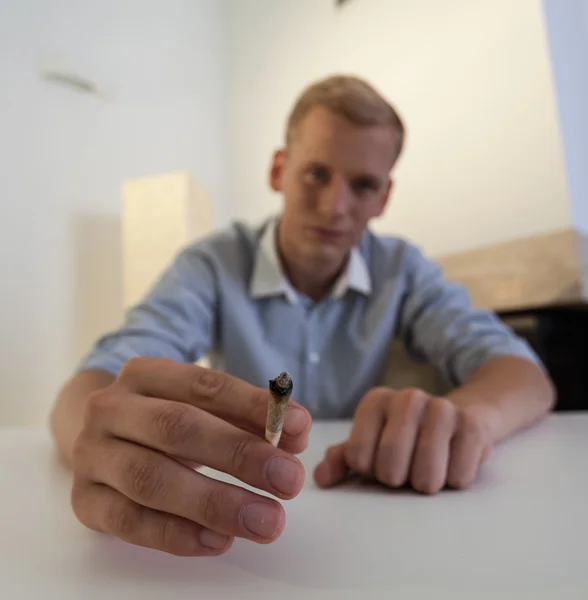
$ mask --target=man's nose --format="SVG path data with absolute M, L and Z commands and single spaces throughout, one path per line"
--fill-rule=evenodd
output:
M 344 181 L 332 181 L 328 188 L 322 193 L 319 203 L 319 208 L 322 214 L 330 218 L 339 217 L 345 215 L 349 207 L 349 191 Z

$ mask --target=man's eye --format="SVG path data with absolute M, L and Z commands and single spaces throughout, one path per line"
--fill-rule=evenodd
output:
M 329 176 L 327 169 L 320 167 L 314 167 L 309 170 L 310 179 L 315 182 L 325 183 L 328 182 Z
M 364 178 L 354 181 L 354 187 L 357 192 L 377 191 L 379 186 L 376 182 L 368 178 Z

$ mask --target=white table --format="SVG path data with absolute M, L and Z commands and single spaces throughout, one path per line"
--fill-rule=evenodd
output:
M 588 414 L 550 416 L 546 421 L 501 445 L 486 464 L 477 482 L 465 492 L 448 491 L 432 497 L 352 484 L 328 491 L 316 489 L 310 476 L 326 445 L 344 438 L 348 424 L 315 423 L 309 448 L 302 457 L 309 470 L 304 491 L 294 500 L 287 502 L 287 527 L 281 538 L 272 545 L 257 545 L 239 539 L 225 557 L 186 559 L 144 549 L 87 530 L 77 522 L 69 507 L 69 474 L 55 457 L 47 432 L 18 429 L 0 430 L 0 599 L 112 600 L 117 599 L 273 598 L 278 600 L 330 598 L 449 599 L 584 599 L 588 599 Z

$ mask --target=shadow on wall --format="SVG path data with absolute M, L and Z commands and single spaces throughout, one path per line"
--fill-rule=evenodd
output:
M 72 362 L 74 366 L 86 354 L 98 336 L 120 324 L 123 317 L 122 292 L 121 226 L 119 217 L 103 215 L 79 214 L 74 221 L 74 245 L 72 255 L 74 263 L 74 313 L 72 319 L 74 325 L 71 330 L 71 342 Z

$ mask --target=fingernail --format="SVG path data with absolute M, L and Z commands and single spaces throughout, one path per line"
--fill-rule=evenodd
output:
M 290 459 L 281 457 L 275 457 L 269 461 L 266 472 L 269 483 L 280 493 L 286 495 L 291 495 L 295 493 L 299 490 L 303 473 L 301 467 L 297 463 Z
M 252 533 L 261 537 L 268 538 L 273 537 L 281 525 L 282 515 L 278 509 L 265 503 L 257 502 L 248 505 L 243 508 L 241 515 L 241 521 L 243 526 Z
M 303 432 L 307 425 L 308 421 L 308 417 L 304 410 L 298 407 L 291 407 L 286 412 L 286 416 L 284 421 L 283 430 L 289 435 L 295 436 Z
M 202 545 L 208 548 L 217 550 L 224 548 L 228 541 L 228 537 L 208 529 L 203 529 L 200 533 L 199 538 Z

